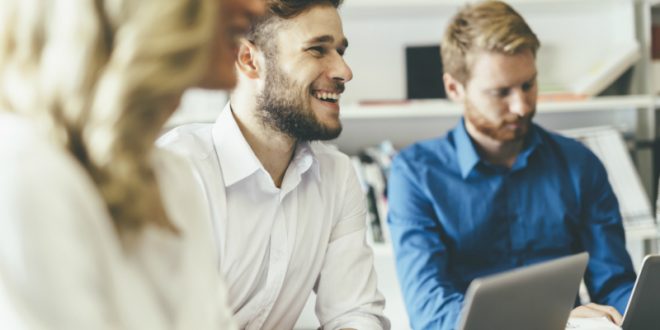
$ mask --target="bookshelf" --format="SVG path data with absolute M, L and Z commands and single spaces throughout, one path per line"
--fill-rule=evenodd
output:
M 539 102 L 536 122 L 549 129 L 562 130 L 601 126 L 613 126 L 628 138 L 643 143 L 656 142 L 656 108 L 660 106 L 660 100 L 653 91 L 654 82 L 650 70 L 650 21 L 651 9 L 660 11 L 660 0 L 653 1 L 653 9 L 649 2 L 628 0 L 542 0 L 520 1 L 512 0 L 511 4 L 519 10 L 538 34 L 543 44 L 538 59 L 541 93 L 568 89 L 566 85 L 588 72 L 595 60 L 630 42 L 638 44 L 639 56 L 633 58 L 634 64 L 631 93 L 612 96 L 597 96 L 582 100 Z M 464 1 L 420 0 L 405 1 L 387 0 L 359 0 L 346 3 L 344 10 L 345 32 L 352 43 L 345 58 L 353 68 L 355 78 L 347 86 L 342 108 L 343 133 L 335 142 L 344 153 L 355 154 L 364 148 L 389 138 L 398 149 L 418 140 L 440 136 L 456 124 L 462 113 L 461 107 L 445 100 L 417 101 L 405 101 L 405 87 L 404 48 L 408 45 L 438 44 L 448 19 Z M 644 192 L 654 197 L 657 181 L 654 166 L 653 148 L 640 148 L 634 152 L 635 165 L 642 178 L 636 181 L 645 191 L 637 190 L 647 206 L 652 206 Z M 627 227 L 628 248 L 637 266 L 648 249 L 647 239 L 656 237 L 657 231 L 652 222 L 654 213 L 650 210 L 651 225 L 643 228 Z M 378 269 L 384 269 L 386 278 L 393 278 L 394 269 L 385 267 L 392 257 L 392 249 L 387 244 L 373 244 Z M 398 301 L 401 296 L 390 288 L 396 284 L 388 282 L 382 284 L 388 300 Z M 611 75 L 620 76 L 623 71 L 614 71 Z M 360 45 L 369 45 L 366 50 Z
M 578 122 L 587 126 L 612 125 L 622 130 L 626 137 L 631 137 L 647 147 L 635 151 L 635 160 L 649 196 L 655 197 L 657 176 L 652 145 L 656 139 L 655 93 L 652 86 L 660 84 L 653 82 L 652 65 L 649 55 L 651 16 L 652 12 L 660 12 L 658 0 L 510 0 L 511 4 L 524 16 L 543 42 L 538 57 L 540 93 L 570 90 L 570 86 L 593 70 L 595 63 L 626 47 L 638 49 L 630 53 L 626 63 L 634 63 L 631 88 L 632 95 L 620 95 L 613 97 L 596 97 L 582 101 L 539 103 L 539 123 L 552 129 L 577 128 L 574 124 Z M 396 124 L 402 124 L 404 132 L 392 132 L 392 140 L 396 146 L 404 146 L 413 141 L 409 137 L 424 138 L 440 135 L 451 126 L 445 122 L 460 115 L 460 108 L 443 102 L 410 104 L 400 101 L 405 99 L 404 46 L 437 44 L 441 38 L 443 28 L 456 9 L 469 1 L 463 0 L 359 0 L 346 3 L 342 10 L 345 32 L 352 43 L 345 57 L 354 70 L 354 80 L 350 82 L 342 100 L 345 134 L 336 141 L 341 150 L 354 153 L 362 142 L 375 142 L 372 134 L 393 130 Z M 617 68 L 616 59 L 611 59 L 610 63 L 616 70 L 603 69 L 593 82 L 602 86 L 621 74 L 626 65 Z M 365 101 L 370 101 L 389 105 L 359 105 Z

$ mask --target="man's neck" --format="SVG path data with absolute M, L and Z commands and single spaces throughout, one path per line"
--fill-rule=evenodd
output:
M 256 114 L 256 105 L 251 108 L 242 108 L 240 102 L 234 106 L 234 102 L 232 99 L 231 106 L 233 115 L 241 132 L 254 153 L 271 177 L 275 185 L 279 188 L 282 184 L 284 176 L 293 156 L 297 142 L 292 138 L 287 135 L 264 126 L 260 118 Z M 247 107 L 251 104 L 245 104 Z
M 511 168 L 515 162 L 524 145 L 524 141 L 523 139 L 505 142 L 496 140 L 480 132 L 472 125 L 466 121 L 466 129 L 469 135 L 474 142 L 481 157 L 492 164 L 506 166 L 507 168 Z

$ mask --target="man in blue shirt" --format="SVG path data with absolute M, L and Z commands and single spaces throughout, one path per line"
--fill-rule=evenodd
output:
M 415 144 L 403 150 L 393 162 L 389 183 L 389 211 L 388 220 L 397 261 L 397 269 L 412 327 L 416 329 L 454 329 L 468 284 L 475 278 L 583 251 L 589 252 L 590 256 L 585 282 L 593 304 L 576 308 L 571 316 L 604 315 L 619 323 L 635 279 L 632 263 L 625 249 L 625 239 L 619 208 L 603 166 L 594 154 L 578 142 L 547 131 L 532 123 L 537 97 L 537 73 L 534 55 L 541 44 L 522 17 L 509 6 L 501 2 L 489 1 L 462 9 L 449 24 L 442 43 L 445 88 L 450 98 L 464 106 L 464 118 L 444 137 Z

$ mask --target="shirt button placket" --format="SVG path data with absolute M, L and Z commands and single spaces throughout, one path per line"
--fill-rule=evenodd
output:
M 288 263 L 288 259 L 284 248 L 287 244 L 287 237 L 283 212 L 282 207 L 278 207 L 277 216 L 273 228 L 270 250 L 271 250 L 270 264 L 268 272 L 272 275 L 268 277 L 266 285 L 268 292 L 264 299 L 262 307 L 254 329 L 261 329 L 267 317 L 271 311 L 279 292 L 280 292 L 284 281 Z

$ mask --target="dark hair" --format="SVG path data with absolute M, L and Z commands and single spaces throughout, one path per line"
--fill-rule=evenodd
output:
M 266 0 L 266 14 L 253 22 L 250 29 L 245 37 L 259 47 L 264 48 L 270 52 L 274 51 L 274 47 L 272 47 L 272 43 L 274 32 L 278 24 L 286 20 L 291 19 L 316 6 L 327 5 L 337 8 L 342 4 L 343 0 Z
M 267 12 L 267 16 L 275 15 L 283 19 L 289 19 L 294 17 L 314 6 L 322 4 L 329 4 L 336 8 L 340 6 L 343 0 L 266 0 Z

